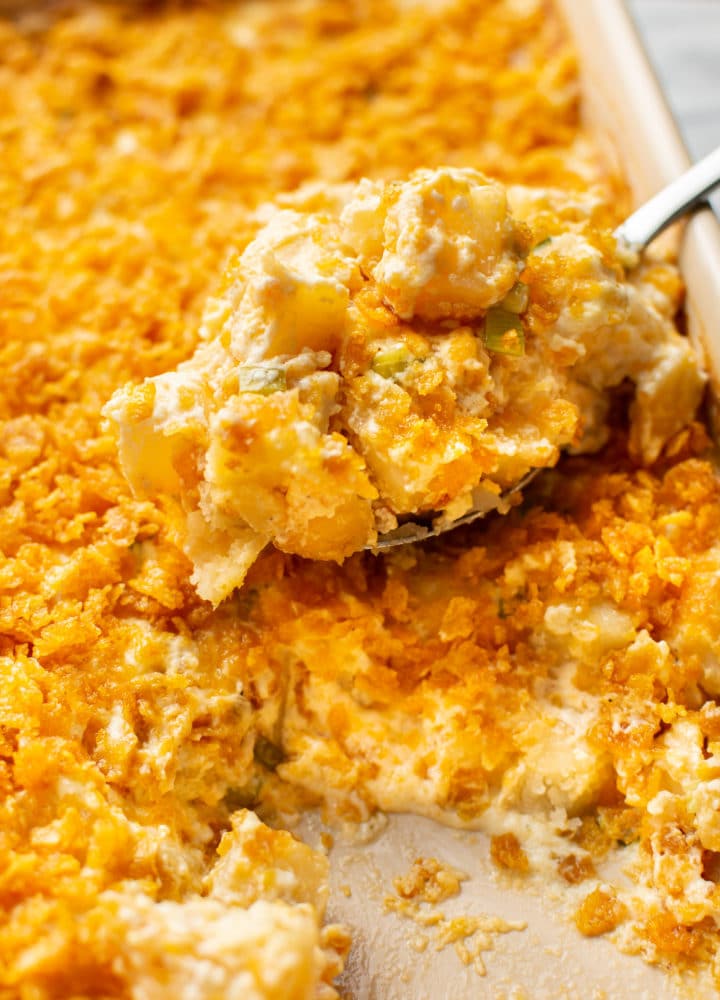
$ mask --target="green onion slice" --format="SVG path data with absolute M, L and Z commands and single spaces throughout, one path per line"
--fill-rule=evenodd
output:
M 500 304 L 501 307 L 509 312 L 517 314 L 523 313 L 527 310 L 529 302 L 529 288 L 525 283 L 518 281 L 504 298 Z
M 280 390 L 284 390 L 287 386 L 285 369 L 279 368 L 274 368 L 258 366 L 254 367 L 247 366 L 240 369 L 238 373 L 238 385 L 239 391 L 268 395 Z
M 525 354 L 525 341 L 523 325 L 517 314 L 499 306 L 488 310 L 485 320 L 484 343 L 488 350 L 500 354 L 518 357 Z
M 391 378 L 399 374 L 406 369 L 413 359 L 411 352 L 403 345 L 397 345 L 379 350 L 375 355 L 371 364 L 372 370 L 384 378 Z
M 285 756 L 281 748 L 276 745 L 262 735 L 258 735 L 253 750 L 253 754 L 255 761 L 261 764 L 269 770 L 273 771 L 285 760 Z
M 535 252 L 548 246 L 552 241 L 552 237 L 548 236 L 537 244 L 532 248 L 532 252 Z

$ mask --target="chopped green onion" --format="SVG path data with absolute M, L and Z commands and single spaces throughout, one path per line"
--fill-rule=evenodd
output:
M 521 321 L 516 314 L 499 306 L 489 309 L 485 319 L 484 342 L 487 349 L 496 353 L 512 356 L 523 356 L 525 352 L 525 344 L 524 331 Z
M 639 839 L 639 833 L 636 827 L 630 822 L 624 827 L 619 830 L 615 829 L 614 825 L 609 825 L 605 816 L 601 812 L 596 818 L 596 822 L 603 832 L 611 834 L 614 838 L 617 845 L 622 846 L 627 846 L 635 842 Z
M 267 395 L 286 388 L 286 374 L 284 369 L 257 366 L 240 368 L 238 375 L 238 385 L 239 391 Z
M 372 361 L 371 368 L 378 374 L 384 378 L 391 378 L 405 370 L 413 359 L 411 352 L 403 345 L 395 345 L 395 346 L 379 350 L 375 355 Z
M 552 237 L 548 236 L 533 247 L 533 253 L 540 249 L 544 248 L 549 245 L 552 241 Z
M 260 734 L 256 740 L 253 751 L 254 758 L 256 762 L 261 764 L 269 770 L 273 771 L 286 759 L 282 749 Z
M 500 306 L 511 313 L 520 314 L 527 310 L 529 302 L 529 287 L 524 283 L 519 280 L 501 302 Z
M 247 783 L 242 786 L 232 786 L 227 789 L 222 800 L 223 804 L 229 812 L 233 812 L 239 809 L 251 809 L 256 805 L 259 797 L 262 786 L 262 781 L 259 775 L 257 774 L 251 776 Z

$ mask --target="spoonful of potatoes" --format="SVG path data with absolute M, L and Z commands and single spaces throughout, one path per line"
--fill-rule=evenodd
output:
M 641 252 L 669 226 L 701 204 L 720 183 L 720 148 L 718 148 L 664 188 L 639 208 L 614 231 L 619 253 L 625 251 L 632 255 L 631 265 L 639 261 Z M 488 509 L 476 508 L 449 522 L 441 516 L 427 516 L 421 521 L 409 521 L 379 538 L 376 545 L 379 550 L 436 536 L 461 525 L 470 523 L 482 517 L 492 509 L 509 509 L 513 497 L 521 492 L 540 473 L 541 467 L 529 471 L 515 484 L 499 496 L 496 504 Z
M 121 466 L 135 493 L 163 502 L 175 518 L 178 536 L 193 565 L 193 581 L 200 595 L 216 604 L 242 583 L 249 568 L 266 545 L 313 559 L 340 561 L 355 551 L 414 542 L 510 506 L 533 475 L 557 462 L 562 449 L 593 453 L 607 439 L 608 390 L 629 378 L 636 388 L 630 411 L 630 450 L 648 464 L 696 412 L 705 380 L 690 344 L 673 326 L 682 287 L 673 264 L 640 252 L 660 231 L 699 202 L 720 180 L 720 149 L 637 211 L 617 230 L 602 194 L 500 184 L 471 169 L 418 170 L 404 181 L 363 181 L 332 186 L 309 185 L 257 211 L 255 236 L 229 264 L 221 291 L 206 304 L 195 354 L 176 369 L 116 391 L 104 411 L 118 426 Z

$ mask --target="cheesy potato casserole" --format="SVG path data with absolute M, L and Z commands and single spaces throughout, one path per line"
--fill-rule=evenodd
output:
M 0 998 L 216 999 L 334 998 L 353 933 L 326 916 L 331 852 L 308 847 L 291 832 L 293 816 L 317 807 L 332 828 L 370 830 L 382 811 L 406 811 L 490 833 L 493 864 L 519 879 L 562 888 L 581 935 L 611 934 L 619 947 L 681 973 L 702 967 L 720 983 L 720 487 L 704 426 L 691 420 L 703 385 L 692 350 L 674 325 L 684 294 L 676 267 L 658 251 L 639 264 L 622 259 L 610 234 L 628 208 L 628 194 L 581 125 L 576 63 L 561 23 L 547 0 L 457 0 L 433 6 L 363 0 L 167 3 L 36 0 L 0 15 Z M 381 555 L 357 551 L 408 514 L 452 515 L 499 492 L 529 465 L 552 465 L 515 509 L 434 542 Z M 621 853 L 628 876 L 614 880 L 607 861 Z

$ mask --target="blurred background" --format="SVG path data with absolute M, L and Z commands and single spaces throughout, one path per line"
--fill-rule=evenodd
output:
M 659 77 L 692 156 L 697 159 L 720 144 L 720 0 L 628 0 L 656 72 Z M 720 213 L 720 196 L 716 195 L 713 201 L 716 212 Z

